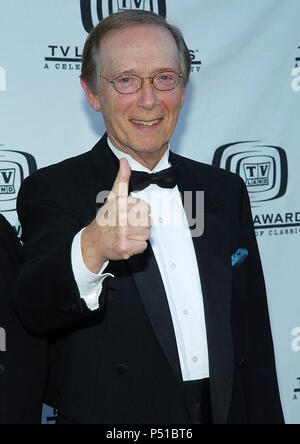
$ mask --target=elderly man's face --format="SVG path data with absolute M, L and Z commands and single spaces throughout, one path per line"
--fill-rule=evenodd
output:
M 134 158 L 152 169 L 163 155 L 167 148 L 169 140 L 174 130 L 180 110 L 184 102 L 184 91 L 181 79 L 176 89 L 168 91 L 159 91 L 153 88 L 150 80 L 145 80 L 141 89 L 133 94 L 121 94 L 115 90 L 113 84 L 102 78 L 101 89 L 98 104 L 89 102 L 94 108 L 102 111 L 108 134 L 114 145 L 122 151 L 128 153 Z M 120 74 L 125 73 L 137 74 L 141 77 L 150 77 L 160 71 L 171 70 L 181 73 L 177 47 L 171 34 L 166 29 L 153 25 L 139 25 L 127 29 L 110 32 L 101 43 L 101 75 L 109 79 L 113 79 Z

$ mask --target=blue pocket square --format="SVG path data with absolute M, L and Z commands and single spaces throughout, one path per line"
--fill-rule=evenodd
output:
M 245 261 L 248 256 L 248 250 L 244 248 L 239 248 L 232 256 L 231 258 L 232 262 L 232 267 L 236 267 L 240 265 Z

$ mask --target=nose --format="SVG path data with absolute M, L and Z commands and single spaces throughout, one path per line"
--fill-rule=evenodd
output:
M 147 110 L 151 110 L 157 104 L 156 91 L 152 84 L 151 79 L 149 79 L 145 78 L 143 83 L 142 86 L 138 92 L 139 96 L 138 98 L 137 105 L 146 108 Z

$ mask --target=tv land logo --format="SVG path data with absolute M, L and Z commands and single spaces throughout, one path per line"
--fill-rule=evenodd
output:
M 116 12 L 133 9 L 150 11 L 158 14 L 165 18 L 166 18 L 167 14 L 166 0 L 112 0 L 104 1 L 98 0 L 94 2 L 92 8 L 91 0 L 81 0 L 80 2 L 82 22 L 85 30 L 89 33 L 98 22 Z M 202 63 L 199 57 L 199 49 L 189 49 L 191 57 L 191 72 L 199 72 L 201 68 Z
M 288 178 L 288 170 L 287 157 L 285 152 L 281 147 L 261 144 L 257 141 L 241 141 L 219 147 L 216 151 L 213 160 L 213 165 L 217 166 L 238 174 L 243 178 L 247 186 L 252 206 L 255 206 L 260 203 L 280 198 L 286 194 Z
M 93 2 L 93 7 L 91 0 L 80 0 L 80 5 L 82 21 L 85 30 L 89 33 L 96 24 L 103 19 L 112 14 L 119 11 L 135 9 L 136 10 L 144 10 L 154 12 L 166 18 L 166 0 L 104 0 L 97 0 Z
M 199 58 L 199 50 L 197 49 L 190 49 L 189 52 L 190 52 L 191 60 L 191 73 L 195 72 L 199 72 L 201 68 L 202 64 L 202 62 Z
M 298 208 L 283 212 L 278 212 L 275 208 L 275 201 L 284 197 L 287 191 L 288 181 L 288 165 L 287 156 L 285 150 L 279 146 L 267 145 L 263 144 L 258 141 L 241 141 L 224 145 L 216 150 L 213 160 L 213 165 L 238 174 L 242 177 L 247 186 L 252 209 L 255 232 L 258 238 L 266 234 L 272 237 L 276 237 L 284 235 L 300 235 L 300 209 Z M 269 212 L 263 211 L 267 207 Z M 268 205 L 269 202 L 272 206 Z
M 6 90 L 6 72 L 4 68 L 2 67 L 0 67 L 0 92 L 5 92 Z
M 8 150 L 0 149 L 0 206 L 1 212 L 13 211 L 16 210 L 16 202 L 19 189 L 24 179 L 31 174 L 38 168 L 34 157 L 30 154 L 19 151 Z
M 99 0 L 80 0 L 80 8 L 82 23 L 84 28 L 88 33 L 103 19 L 116 12 L 129 9 L 143 10 L 155 12 L 165 18 L 167 13 L 166 0 L 109 0 L 105 1 Z M 79 45 L 71 45 L 49 44 L 47 54 L 44 59 L 43 70 L 49 70 L 53 69 L 58 72 L 72 71 L 77 72 L 81 70 L 82 52 Z M 191 72 L 199 72 L 202 66 L 202 62 L 199 56 L 199 49 L 189 49 L 191 58 Z
M 166 4 L 165 0 L 109 0 L 105 1 L 101 0 L 80 0 L 80 7 L 82 23 L 85 30 L 89 33 L 97 23 L 106 17 L 116 12 L 128 9 L 145 10 L 154 12 L 166 18 Z M 72 71 L 76 72 L 81 70 L 81 62 L 82 55 L 78 45 L 68 46 L 56 44 L 48 45 L 48 53 L 45 57 L 44 69 L 49 71 L 52 67 L 57 71 Z
M 8 195 L 11 194 L 15 194 L 15 183 L 16 169 L 14 168 L 8 168 L 4 169 L 0 169 L 0 194 L 4 194 Z
M 76 72 L 81 70 L 81 59 L 82 55 L 80 51 L 79 46 L 70 46 L 56 45 L 50 44 L 52 45 L 48 45 L 48 53 L 44 59 L 45 63 L 43 69 L 48 70 L 52 67 L 57 71 L 72 71 Z
M 165 18 L 166 18 L 167 14 L 166 0 L 110 0 L 106 1 L 98 0 L 94 1 L 93 6 L 92 5 L 91 0 L 81 0 L 80 3 L 82 22 L 85 30 L 89 33 L 98 22 L 116 12 L 133 9 L 150 11 L 158 14 Z M 202 62 L 199 58 L 199 50 L 194 48 L 189 50 L 190 52 L 192 65 L 191 68 L 191 72 L 199 72 L 201 68 Z

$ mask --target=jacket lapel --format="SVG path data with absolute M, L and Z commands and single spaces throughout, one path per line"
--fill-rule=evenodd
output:
M 200 190 L 204 191 L 204 231 L 201 237 L 192 237 L 198 264 L 204 302 L 210 367 L 210 386 L 214 418 L 216 423 L 226 423 L 229 411 L 233 385 L 233 348 L 230 324 L 231 294 L 231 273 L 232 275 L 230 240 L 228 226 L 229 221 L 226 221 L 222 205 L 211 179 L 207 175 L 206 168 L 201 169 L 198 164 L 197 170 L 190 168 L 190 162 L 186 163 L 184 159 L 170 152 L 171 163 L 179 166 L 181 172 L 179 186 L 184 201 L 184 191 L 193 191 L 193 215 L 197 214 L 195 208 L 196 201 L 195 192 Z
M 178 353 L 174 330 L 167 299 L 163 283 L 157 263 L 152 249 L 150 243 L 148 243 L 148 249 L 141 255 L 132 256 L 127 263 L 130 270 L 150 321 L 154 332 L 161 347 L 178 382 L 182 390 L 182 379 Z

